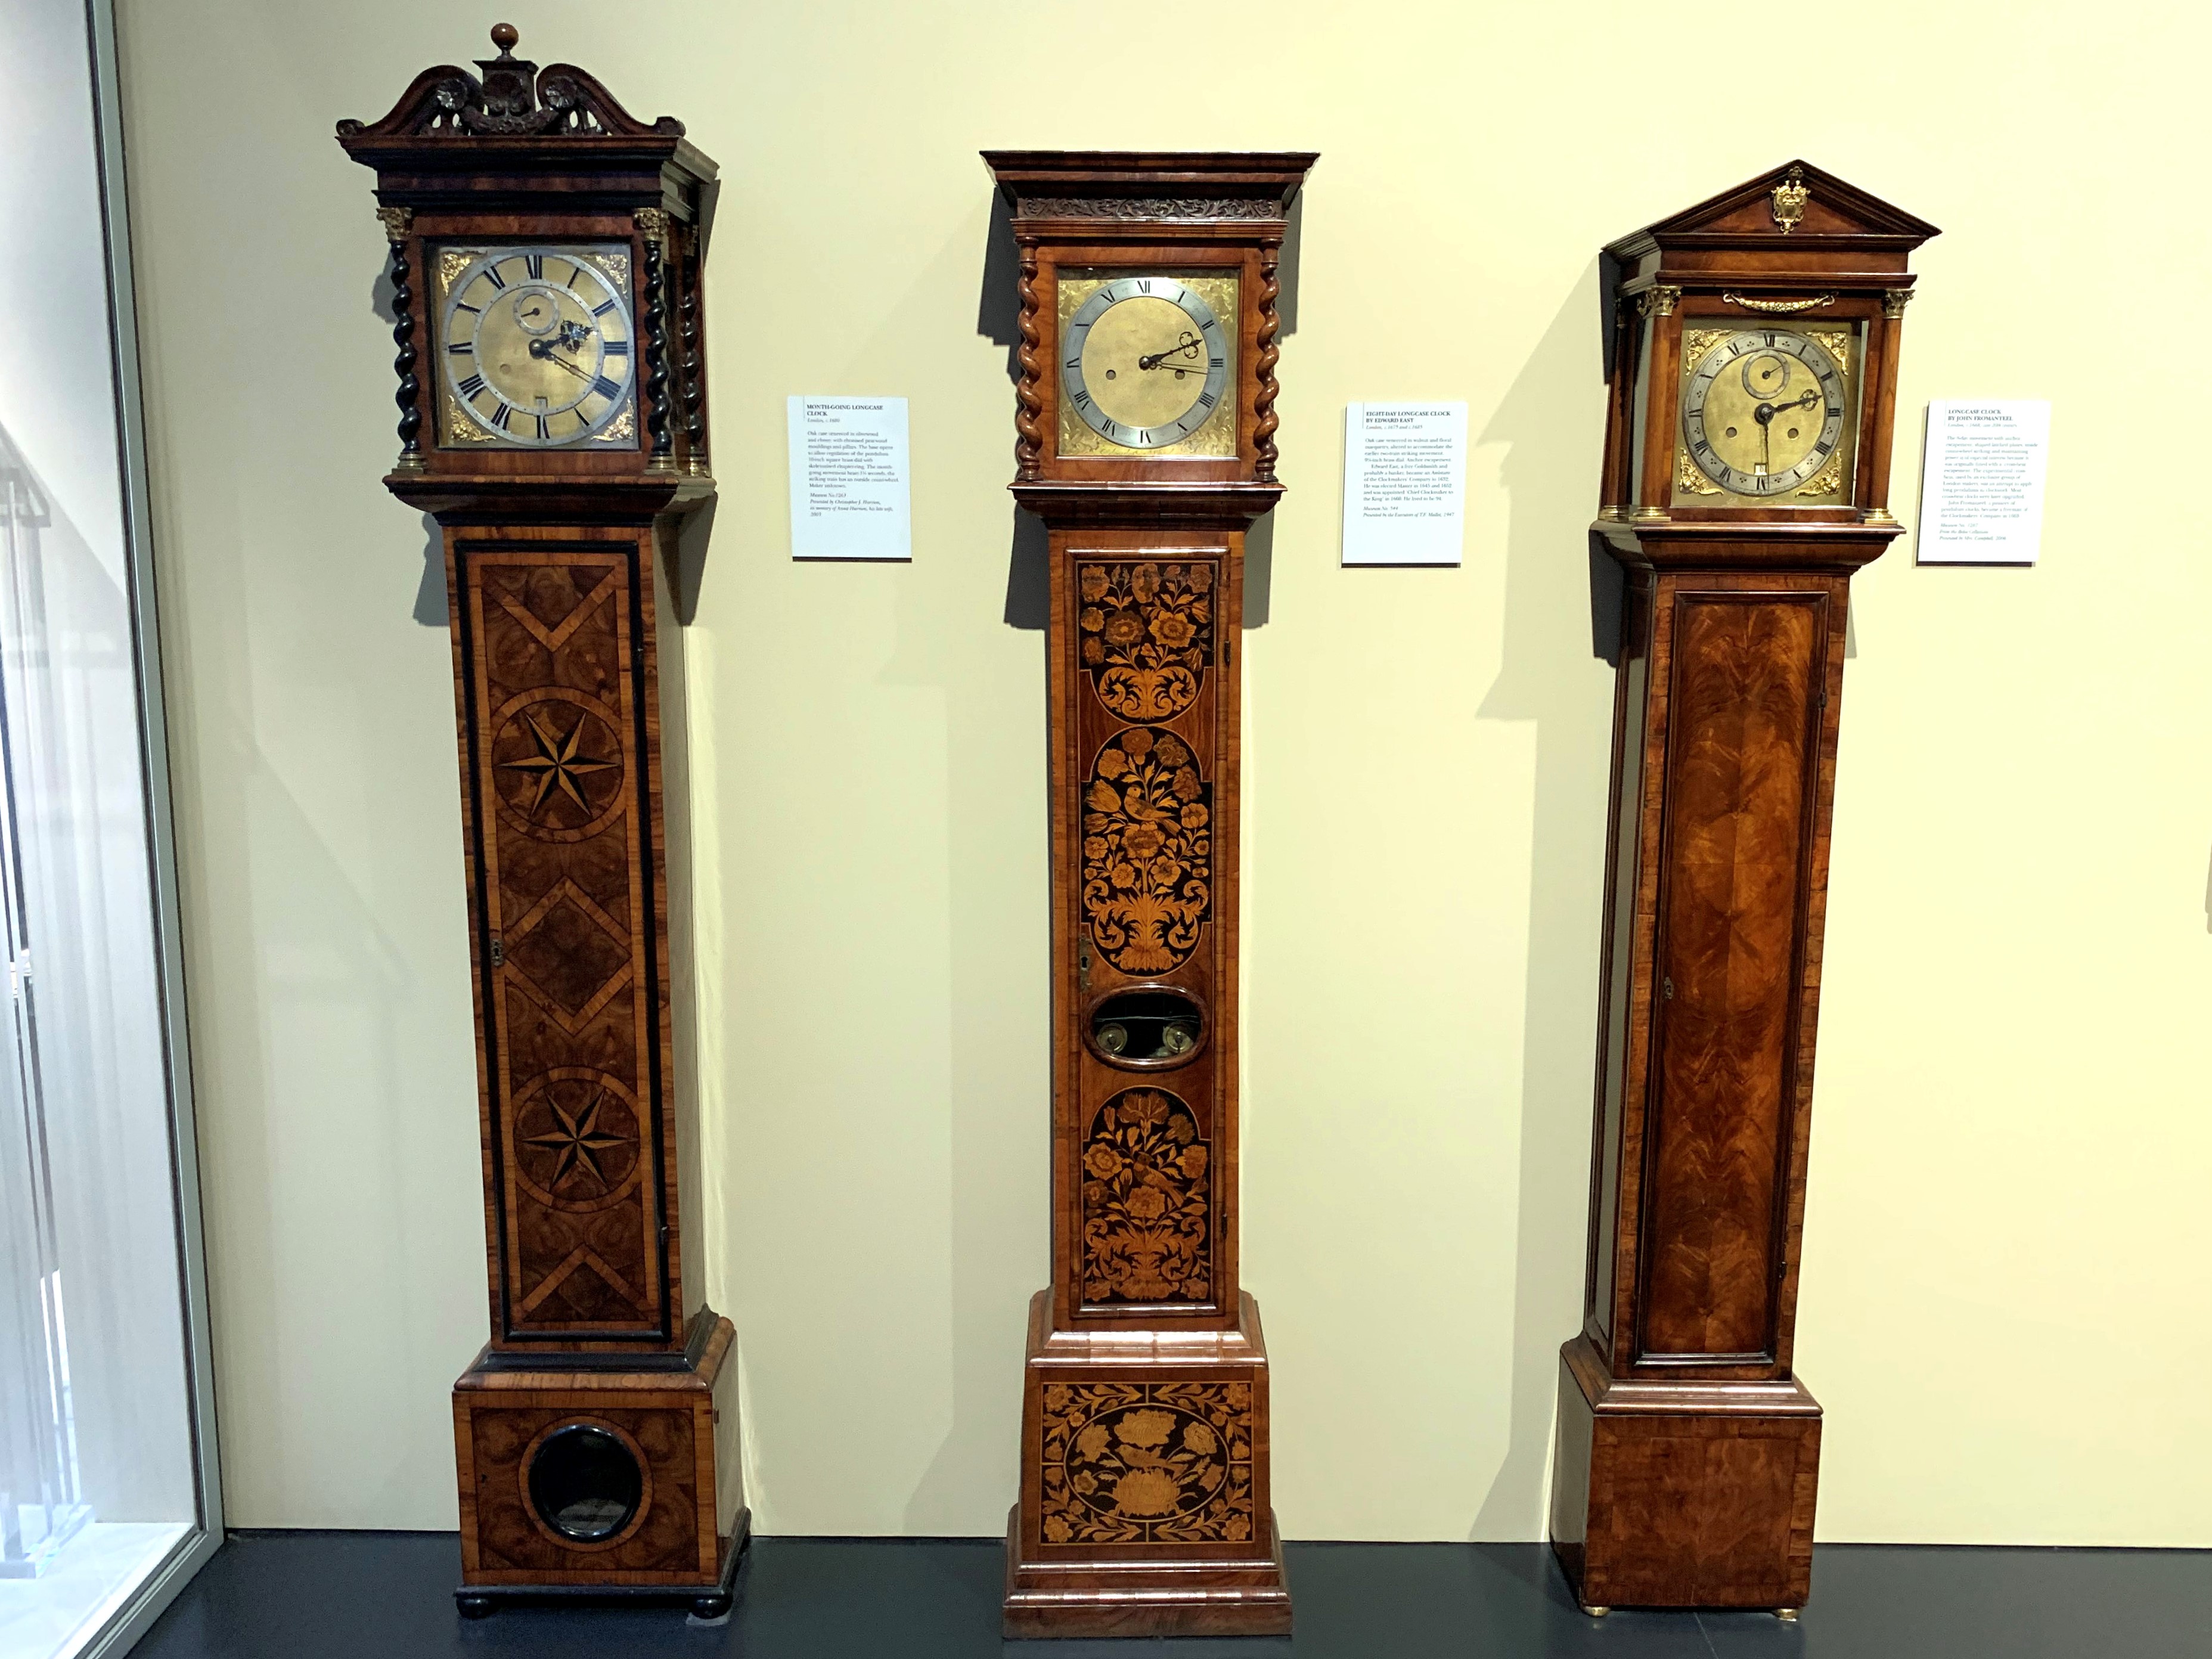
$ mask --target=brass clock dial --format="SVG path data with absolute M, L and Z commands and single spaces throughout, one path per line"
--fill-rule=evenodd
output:
M 439 355 L 444 441 L 538 448 L 635 441 L 635 340 L 628 304 L 627 257 L 623 250 L 528 246 L 479 250 L 444 250 Z
M 1795 329 L 1757 328 L 1699 336 L 1694 357 L 1688 352 L 1681 406 L 1682 441 L 1688 461 L 1711 483 L 1701 488 L 1686 471 L 1685 483 L 1697 494 L 1721 491 L 1762 500 L 1798 492 L 1826 495 L 1838 491 L 1843 479 L 1825 471 L 1844 446 L 1850 412 L 1848 386 L 1838 349 Z
M 1115 276 L 1091 283 L 1064 313 L 1060 338 L 1063 453 L 1234 453 L 1234 278 L 1223 276 L 1205 283 L 1214 294 L 1202 292 L 1200 279 L 1149 274 Z M 1071 445 L 1066 440 L 1086 432 L 1105 444 Z M 1225 320 L 1216 307 L 1224 291 L 1230 317 Z M 1194 437 L 1212 431 L 1216 441 L 1196 443 Z

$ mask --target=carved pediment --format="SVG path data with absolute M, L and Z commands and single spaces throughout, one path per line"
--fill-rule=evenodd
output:
M 544 67 L 512 55 L 519 31 L 502 22 L 490 32 L 499 56 L 477 62 L 477 76 L 453 64 L 434 67 L 419 75 L 389 113 L 372 125 L 348 119 L 337 124 L 339 139 L 452 136 L 455 137 L 681 137 L 684 124 L 669 116 L 647 125 L 629 114 L 597 79 L 573 65 L 557 64 Z
M 1618 256 L 1632 257 L 1651 246 L 1791 245 L 1872 239 L 1886 246 L 1908 250 L 1939 234 L 1937 228 L 1801 160 L 1792 161 L 1632 234 L 1607 250 Z

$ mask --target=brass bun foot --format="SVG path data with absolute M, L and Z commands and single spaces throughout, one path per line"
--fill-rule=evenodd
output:
M 1581 1611 L 1584 1615 L 1592 1619 L 1601 1619 L 1607 1617 L 1612 1610 L 1609 1606 L 1589 1604 L 1581 1604 Z
M 1782 1607 L 1775 1609 L 1774 1615 L 1778 1621 L 1791 1623 L 1799 1622 L 1801 1609 L 1795 1607 Z

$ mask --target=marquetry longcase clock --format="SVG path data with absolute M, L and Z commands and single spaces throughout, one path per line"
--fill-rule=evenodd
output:
M 1020 266 L 1016 500 L 1048 527 L 1049 549 L 1048 702 L 1053 1087 L 1051 1284 L 1031 1304 L 1024 1394 L 1020 1491 L 1010 1522 L 1004 1625 L 1009 1636 L 1286 1632 L 1291 1615 L 1269 1497 L 1267 1363 L 1255 1300 L 1241 1289 L 1237 1224 L 1239 653 L 1246 531 L 1275 503 L 1278 264 L 1290 207 L 1312 155 L 987 152 L 1009 211 Z
M 515 58 L 516 32 L 500 25 L 495 59 L 424 71 L 381 121 L 338 125 L 347 154 L 374 169 L 390 249 L 401 451 L 386 485 L 441 526 L 448 584 L 476 1016 L 492 1339 L 454 1387 L 465 1613 L 486 1613 L 499 1596 L 619 1594 L 684 1598 L 706 1614 L 725 1609 L 744 1540 L 732 1326 L 700 1300 L 691 1155 L 691 1081 L 678 1068 L 688 905 L 683 855 L 681 641 L 659 630 L 672 613 L 663 562 L 682 517 L 709 499 L 700 279 L 715 170 L 672 118 L 638 122 L 582 70 Z
M 1553 1544 L 1583 1606 L 1746 1607 L 1794 1615 L 1808 1595 L 1821 1411 L 1793 1370 L 1794 1330 L 1849 579 L 1902 532 L 1887 504 L 1901 318 L 1913 283 L 1908 257 L 1936 228 L 1800 161 L 1710 200 L 1610 246 L 1609 416 L 1597 532 L 1627 575 L 1616 692 L 1585 1322 L 1564 1348 L 1552 1519 Z

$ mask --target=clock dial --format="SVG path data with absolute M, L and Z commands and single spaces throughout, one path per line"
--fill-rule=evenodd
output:
M 1234 352 L 1231 327 L 1194 283 L 1165 275 L 1120 276 L 1097 283 L 1064 319 L 1060 340 L 1063 404 L 1091 433 L 1119 450 L 1156 453 L 1174 448 L 1194 453 L 1188 442 L 1224 411 L 1229 448 L 1210 453 L 1234 453 L 1233 411 L 1229 396 Z M 1063 420 L 1064 437 L 1073 423 Z
M 1843 489 L 1840 467 L 1831 477 L 1827 470 L 1844 443 L 1850 410 L 1844 368 L 1849 349 L 1832 346 L 1802 332 L 1779 327 L 1685 335 L 1703 349 L 1685 355 L 1687 364 L 1682 398 L 1682 441 L 1694 475 L 1686 471 L 1685 484 L 1695 494 L 1729 493 L 1762 500 L 1796 493 L 1832 495 Z
M 453 267 L 445 289 L 439 357 L 446 392 L 447 439 L 536 447 L 555 447 L 596 441 L 634 440 L 635 421 L 623 418 L 633 407 L 636 356 L 626 294 L 627 260 L 621 250 L 520 247 L 443 254 Z

